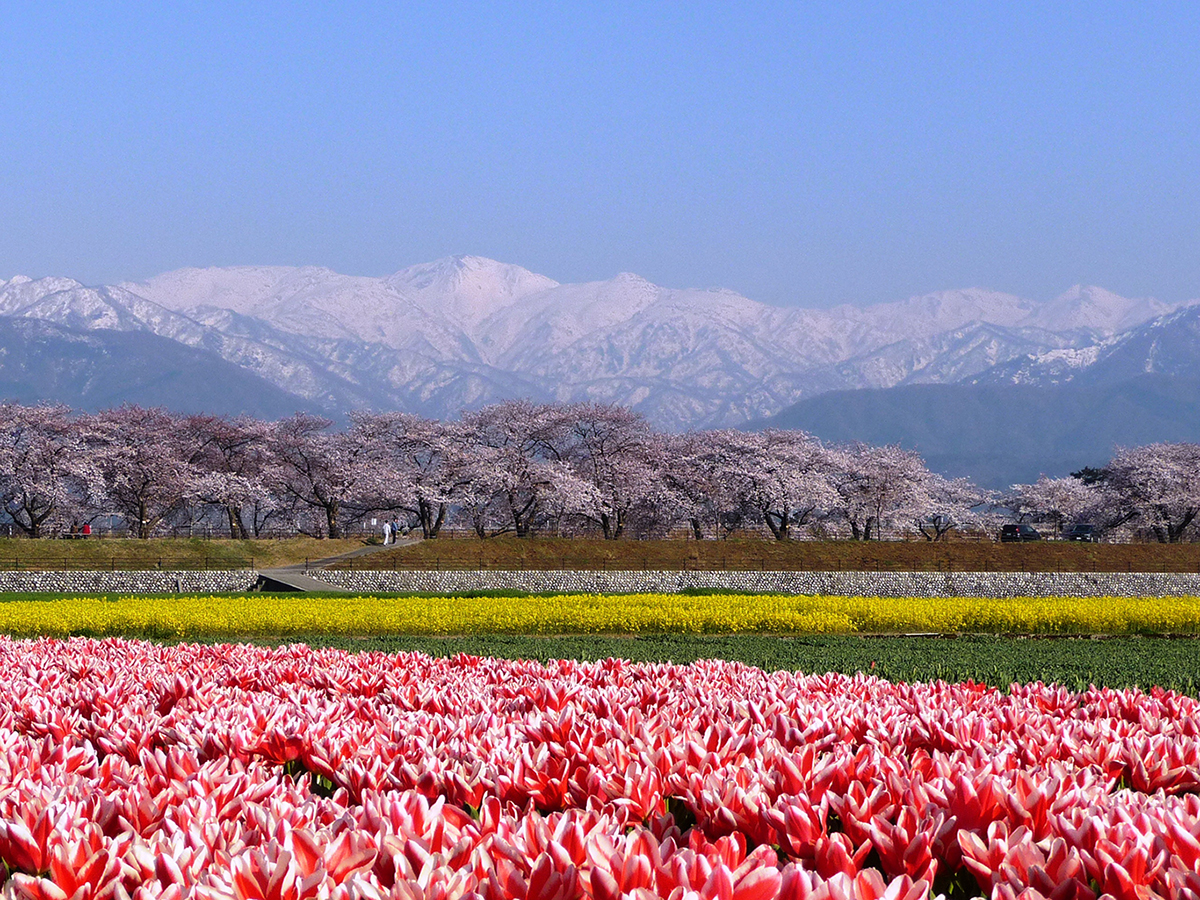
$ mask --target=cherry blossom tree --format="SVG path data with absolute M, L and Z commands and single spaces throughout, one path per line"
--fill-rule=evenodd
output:
M 464 415 L 462 422 L 462 448 L 460 454 L 463 482 L 470 485 L 461 502 L 462 512 L 480 537 L 511 531 L 521 538 L 530 535 L 547 520 L 569 513 L 579 513 L 595 500 L 590 493 L 595 489 L 576 474 L 565 457 L 569 424 L 562 407 L 510 400 Z
M 0 404 L 0 499 L 18 529 L 31 538 L 38 538 L 87 515 L 88 504 L 102 493 L 103 485 L 93 458 L 86 450 L 67 408 L 63 406 L 23 406 L 12 403 Z
M 364 445 L 363 461 L 372 471 L 364 480 L 364 488 L 372 499 L 365 502 L 371 509 L 386 512 L 403 512 L 406 518 L 420 527 L 424 539 L 436 539 L 445 523 L 452 504 L 464 496 L 466 464 L 460 457 L 463 444 L 460 426 L 427 419 L 408 413 L 396 412 L 383 414 L 361 413 L 352 415 L 354 439 Z
M 1014 485 L 1004 502 L 1019 518 L 1052 523 L 1056 534 L 1061 534 L 1065 521 L 1085 518 L 1096 506 L 1102 493 L 1074 477 L 1051 478 L 1043 475 L 1033 484 Z
M 659 454 L 661 449 L 645 419 L 634 411 L 613 405 L 584 403 L 568 406 L 564 411 L 567 419 L 570 444 L 566 455 L 578 476 L 592 488 L 579 493 L 577 507 L 581 516 L 601 529 L 605 539 L 614 540 L 622 537 L 634 512 L 641 506 L 667 498 L 660 474 L 665 464 Z
M 935 473 L 929 473 L 924 483 L 920 497 L 915 498 L 913 524 L 919 534 L 928 541 L 941 541 L 954 529 L 967 525 L 982 527 L 987 524 L 987 509 L 994 500 L 992 493 L 980 489 L 967 478 L 948 479 Z
M 269 461 L 268 439 L 269 431 L 267 424 L 247 417 L 232 419 L 209 415 L 190 415 L 184 420 L 183 427 L 191 452 L 189 462 L 197 472 L 193 495 L 202 502 L 219 508 L 227 518 L 231 539 L 246 539 L 252 532 L 245 524 L 246 509 L 262 508 L 269 501 L 269 493 L 263 480 Z M 256 534 L 261 526 L 257 516 L 253 518 Z
M 892 445 L 878 447 L 857 443 L 841 449 L 836 457 L 841 471 L 837 488 L 839 499 L 838 510 L 848 523 L 854 540 L 879 539 L 888 524 L 897 519 L 910 519 L 923 513 L 924 488 L 930 474 L 918 453 Z
M 182 418 L 160 408 L 145 409 L 137 406 L 125 405 L 90 416 L 81 416 L 77 421 L 81 436 L 102 476 L 107 503 L 123 517 L 131 533 L 142 539 L 149 538 L 157 525 L 194 495 L 198 473 L 190 463 L 191 450 Z
M 837 470 L 836 458 L 812 436 L 800 431 L 769 430 L 764 432 L 747 434 L 741 467 L 742 477 L 749 488 L 749 498 L 776 540 L 783 541 L 792 538 L 793 527 L 808 524 L 817 515 L 837 505 L 840 498 L 835 486 Z
M 753 484 L 746 470 L 754 436 L 734 429 L 715 429 L 690 433 L 672 441 L 670 462 L 663 477 L 683 500 L 693 536 L 699 540 L 710 534 L 717 538 L 723 538 L 740 529 L 760 526 L 762 522 L 761 514 L 752 501 Z
M 312 512 L 318 519 L 317 533 L 333 538 L 343 537 L 343 511 L 372 487 L 366 483 L 373 471 L 368 454 L 370 445 L 358 434 L 346 432 L 329 433 L 332 422 L 328 419 L 306 413 L 300 413 L 273 424 L 268 441 L 271 457 L 265 476 L 268 485 L 287 502 Z
M 914 451 L 858 444 L 830 448 L 804 432 L 714 430 L 675 435 L 657 433 L 633 410 L 598 403 L 554 404 L 508 401 L 466 415 L 457 423 L 436 422 L 408 413 L 355 413 L 349 430 L 334 432 L 328 419 L 304 414 L 274 423 L 200 415 L 186 416 L 129 406 L 74 418 L 66 408 L 0 404 L 0 500 L 20 531 L 33 537 L 103 510 L 118 512 L 137 536 L 146 538 L 171 515 L 196 508 L 225 517 L 232 537 L 260 535 L 272 516 L 295 514 L 297 526 L 314 534 L 343 535 L 347 519 L 371 511 L 402 514 L 430 540 L 450 521 L 467 522 L 480 537 L 509 531 L 523 537 L 543 530 L 599 532 L 609 539 L 666 532 L 685 521 L 697 539 L 750 526 L 787 541 L 808 523 L 843 520 L 855 540 L 879 539 L 888 527 L 902 525 L 936 541 L 963 524 L 982 521 L 979 509 L 992 499 L 966 480 L 931 474 Z M 1020 516 L 1055 523 L 1085 519 L 1109 529 L 1128 523 L 1167 543 L 1194 535 L 1200 511 L 1200 444 L 1164 444 L 1121 450 L 1105 468 L 1018 486 L 1003 500 Z
M 707 494 L 706 501 L 720 510 L 716 518 L 728 527 L 743 522 L 762 523 L 777 541 L 792 539 L 796 528 L 812 522 L 839 503 L 836 487 L 837 458 L 813 437 L 801 431 L 773 430 L 750 432 L 722 430 L 701 433 L 696 436 L 687 459 L 688 469 L 694 473 L 692 483 L 697 494 Z
M 1200 443 L 1157 443 L 1146 446 L 1120 450 L 1104 469 L 1104 476 L 1101 483 L 1106 496 L 1110 522 L 1134 519 L 1148 528 L 1159 542 L 1176 543 L 1183 539 L 1200 512 Z
M 671 503 L 687 523 L 695 540 L 704 540 L 707 534 L 720 528 L 723 510 L 728 506 L 728 493 L 723 489 L 713 462 L 720 457 L 723 431 L 701 431 L 677 435 L 659 435 L 659 441 L 662 446 L 659 455 L 664 462 L 659 474 Z

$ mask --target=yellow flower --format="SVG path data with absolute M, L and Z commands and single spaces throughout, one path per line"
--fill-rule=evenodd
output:
M 166 639 L 284 637 L 303 635 L 597 634 L 678 633 L 702 634 L 751 633 L 790 634 L 945 632 L 1041 633 L 1200 633 L 1200 598 L 926 598 L 638 594 L 634 595 L 568 594 L 551 597 L 454 597 L 386 598 L 353 595 L 342 598 L 276 597 L 253 594 L 241 597 L 191 596 L 158 597 L 124 596 L 113 602 L 90 597 L 0 603 L 0 632 L 15 636 L 51 635 L 138 636 Z

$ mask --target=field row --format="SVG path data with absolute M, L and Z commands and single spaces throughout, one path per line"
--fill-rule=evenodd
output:
M 950 897 L 1194 900 L 1200 893 L 1200 711 L 1196 700 L 1163 691 L 1069 691 L 1040 684 L 1000 691 L 973 684 L 901 685 L 866 676 L 770 674 L 740 664 L 637 665 L 622 661 L 541 663 L 237 646 L 161 646 L 125 641 L 0 640 L 0 879 L 2 896 L 38 898 L 347 898 L 414 900 L 919 900 L 935 894 Z
M 1020 637 L 989 635 L 883 636 L 843 635 L 692 635 L 648 634 L 639 636 L 599 635 L 524 636 L 520 635 L 408 636 L 299 636 L 293 638 L 314 647 L 332 647 L 357 652 L 418 652 L 442 659 L 461 655 L 542 661 L 564 659 L 591 661 L 615 658 L 636 662 L 685 664 L 714 659 L 740 662 L 768 671 L 853 674 L 863 672 L 896 682 L 973 682 L 1005 688 L 1013 684 L 1054 683 L 1079 692 L 1096 687 L 1151 689 L 1156 686 L 1200 697 L 1200 636 L 1165 638 L 1149 636 L 1091 637 Z
M 1086 634 L 1192 634 L 1200 632 L 1200 598 L 914 598 L 715 594 L 697 595 L 670 594 L 525 596 L 517 597 L 375 596 L 321 597 L 251 594 L 246 596 L 66 597 L 42 600 L 23 599 L 0 603 L 0 632 L 14 636 L 126 636 L 170 639 L 283 638 L 299 635 L 625 634 L 660 633 L 697 634 L 844 634 L 977 633 L 1057 635 Z

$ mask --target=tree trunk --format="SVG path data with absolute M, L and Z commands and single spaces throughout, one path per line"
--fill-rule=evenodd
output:
M 231 505 L 226 507 L 231 539 L 238 540 L 244 540 L 248 538 L 248 532 L 243 521 L 241 509 Z
M 1183 518 L 1175 527 L 1170 529 L 1169 535 L 1170 543 L 1177 543 L 1181 542 L 1184 534 L 1196 515 L 1194 512 L 1188 512 Z
M 14 524 L 30 538 L 35 539 L 44 537 L 43 525 L 55 510 L 54 506 L 48 506 L 39 513 L 26 503 L 19 511 L 24 513 L 29 522 L 28 526 L 15 515 L 11 517 Z
M 423 538 L 428 539 L 436 538 L 445 520 L 447 511 L 446 504 L 438 504 L 436 515 L 434 511 L 434 505 L 423 498 L 419 498 L 417 512 L 422 531 Z
M 533 521 L 536 514 L 536 500 L 531 499 L 519 509 L 514 502 L 515 498 L 510 496 L 510 505 L 513 515 L 516 536 L 520 538 L 530 537 Z
M 444 503 L 438 505 L 438 513 L 430 529 L 423 529 L 423 536 L 432 539 L 437 538 L 441 528 L 445 521 L 447 513 L 447 505 Z
M 342 537 L 339 519 L 339 511 L 340 504 L 335 501 L 327 503 L 324 507 L 327 521 L 327 528 L 328 538 L 335 539 Z
M 698 518 L 694 517 L 689 519 L 694 539 L 698 541 L 703 540 L 704 538 L 703 532 Z
M 778 513 L 764 509 L 763 512 L 764 520 L 772 534 L 777 541 L 786 541 L 790 538 L 789 523 L 789 514 L 786 510 L 782 513 Z

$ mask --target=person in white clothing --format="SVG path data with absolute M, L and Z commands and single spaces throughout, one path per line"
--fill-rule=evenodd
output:
M 392 525 L 391 521 L 385 519 L 383 525 L 383 544 L 387 545 L 392 542 L 393 537 L 392 530 Z

